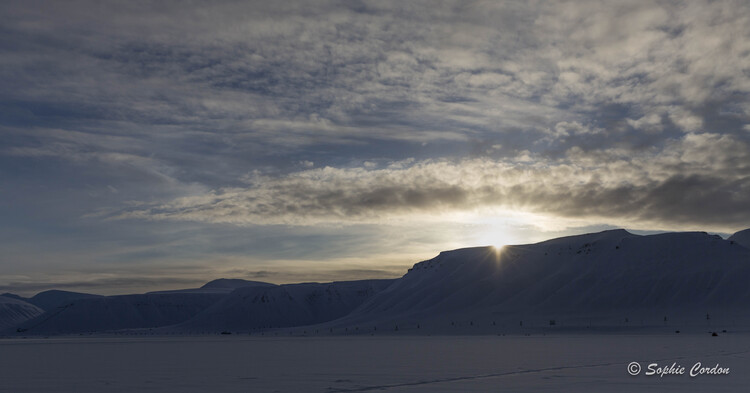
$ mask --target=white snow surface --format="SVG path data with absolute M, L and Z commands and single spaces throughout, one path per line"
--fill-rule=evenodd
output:
M 265 338 L 244 336 L 158 337 L 110 337 L 31 339 L 0 339 L 0 391 L 17 393 L 38 392 L 54 393 L 63 392 L 92 393 L 125 392 L 322 392 L 556 392 L 742 392 L 750 385 L 750 334 L 732 332 L 713 337 L 708 334 L 659 334 L 637 335 L 599 334 L 592 332 L 584 335 L 444 336 L 390 336 Z M 674 364 L 688 368 L 683 375 L 645 376 L 647 365 L 653 362 L 664 368 Z M 691 378 L 688 370 L 697 362 L 710 367 L 717 365 L 730 369 L 730 375 L 703 375 Z M 627 371 L 628 364 L 635 361 L 642 364 L 642 373 L 632 377 Z
M 22 300 L 5 296 L 0 296 L 0 330 L 12 328 L 22 323 L 43 313 L 43 310 L 32 304 Z

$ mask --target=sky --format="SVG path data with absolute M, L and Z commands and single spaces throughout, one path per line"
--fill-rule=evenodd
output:
M 529 243 L 566 235 L 623 227 L 640 234 L 656 231 L 704 231 L 726 235 L 750 227 L 750 6 L 741 1 L 630 1 L 626 2 L 466 1 L 8 1 L 0 3 L 0 291 L 27 295 L 53 288 L 107 294 L 194 287 L 214 278 L 231 277 L 279 283 L 399 277 L 416 262 L 459 247 Z

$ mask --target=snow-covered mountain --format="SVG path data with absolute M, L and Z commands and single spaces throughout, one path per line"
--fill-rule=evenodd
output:
M 20 324 L 43 313 L 42 309 L 17 297 L 0 296 L 0 331 L 7 329 L 11 329 Z
M 592 234 L 561 238 L 530 245 L 507 246 L 500 250 L 489 247 L 463 249 L 445 252 L 430 260 L 418 263 L 402 278 L 332 326 L 373 325 L 380 323 L 415 325 L 431 320 L 444 327 L 458 322 L 488 326 L 500 322 L 522 325 L 524 319 L 537 325 L 564 322 L 568 325 L 596 323 L 614 325 L 678 321 L 699 324 L 711 319 L 739 321 L 750 304 L 750 250 L 719 237 L 701 233 L 670 233 L 638 237 L 621 229 Z
M 1 306 L 4 311 L 0 312 L 0 331 L 10 332 L 17 329 L 26 334 L 64 334 L 113 331 L 128 329 L 156 328 L 180 323 L 192 318 L 228 295 L 237 288 L 254 287 L 260 288 L 277 286 L 275 284 L 237 279 L 217 279 L 206 284 L 200 288 L 157 292 L 136 295 L 104 296 L 56 290 L 44 291 L 28 299 L 13 295 L 2 297 L 7 304 Z
M 750 231 L 739 232 L 727 240 L 701 232 L 667 233 L 640 237 L 621 229 L 560 238 L 534 244 L 507 246 L 500 249 L 481 247 L 442 252 L 435 258 L 417 263 L 400 279 L 278 285 L 240 280 L 217 279 L 197 289 L 122 296 L 94 297 L 73 299 L 21 324 L 28 333 L 53 334 L 152 328 L 159 332 L 191 332 L 246 331 L 307 326 L 303 331 L 356 332 L 410 331 L 414 333 L 449 333 L 459 326 L 480 333 L 496 332 L 500 328 L 605 326 L 623 328 L 646 326 L 704 327 L 713 325 L 750 327 L 750 252 L 746 242 Z
M 291 284 L 272 287 L 252 286 L 239 288 L 210 308 L 175 328 L 188 331 L 217 330 L 252 330 L 260 328 L 275 328 L 308 325 L 332 320 L 346 315 L 366 300 L 393 283 L 396 280 L 365 280 L 344 282 Z
M 727 240 L 732 241 L 741 245 L 749 249 L 750 249 L 750 229 L 748 229 L 741 231 L 737 232 L 728 238 Z
M 179 323 L 191 318 L 207 308 L 225 296 L 225 293 L 167 293 L 159 294 L 108 296 L 81 298 L 51 309 L 36 317 L 26 321 L 18 326 L 25 334 L 64 334 L 90 332 L 99 332 L 139 328 L 152 328 Z
M 231 279 L 221 278 L 209 282 L 202 286 L 201 289 L 212 289 L 216 288 L 227 289 L 234 289 L 246 287 L 273 287 L 277 285 L 265 282 L 253 281 L 241 279 Z
M 374 294 L 391 284 L 395 280 L 371 280 L 344 282 L 291 284 L 278 286 L 274 284 L 240 280 L 216 280 L 201 288 L 175 291 L 154 292 L 141 295 L 102 296 L 82 298 L 66 301 L 42 314 L 25 321 L 17 326 L 25 334 L 66 334 L 92 332 L 111 332 L 129 329 L 158 328 L 163 327 L 162 331 L 214 331 L 232 329 L 250 330 L 260 328 L 298 326 L 328 321 L 344 316 Z
M 101 297 L 101 295 L 90 294 L 58 290 L 48 290 L 37 294 L 31 298 L 27 299 L 27 301 L 46 311 L 55 309 L 55 308 L 60 307 L 80 299 Z
M 147 294 L 186 293 L 202 294 L 209 293 L 228 294 L 238 288 L 249 287 L 273 287 L 277 284 L 256 281 L 252 281 L 240 279 L 229 279 L 221 278 L 209 282 L 199 288 L 158 291 L 150 292 Z

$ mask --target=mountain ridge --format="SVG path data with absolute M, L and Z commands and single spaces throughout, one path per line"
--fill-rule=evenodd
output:
M 750 228 L 740 231 L 739 231 L 730 236 L 727 240 L 735 242 L 749 249 L 750 249 Z
M 76 300 L 62 312 L 52 315 L 48 312 L 26 322 L 27 327 L 43 320 L 45 329 L 30 327 L 29 332 L 109 331 L 150 328 L 162 332 L 251 331 L 309 326 L 322 331 L 360 331 L 359 326 L 381 327 L 388 326 L 430 326 L 434 333 L 446 332 L 462 321 L 484 326 L 510 326 L 514 320 L 521 326 L 539 326 L 551 321 L 577 326 L 595 324 L 622 327 L 635 320 L 656 326 L 671 320 L 686 326 L 702 326 L 709 321 L 750 325 L 750 318 L 743 314 L 750 304 L 750 250 L 736 241 L 701 232 L 672 232 L 638 236 L 622 229 L 599 232 L 558 238 L 536 243 L 495 247 L 472 247 L 440 252 L 436 257 L 416 263 L 401 278 L 390 280 L 366 280 L 326 283 L 272 284 L 233 279 L 213 280 L 199 289 Z M 118 312 L 131 317 L 118 319 Z M 182 306 L 182 312 L 173 311 Z

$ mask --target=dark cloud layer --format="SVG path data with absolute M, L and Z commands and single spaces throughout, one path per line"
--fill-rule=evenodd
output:
M 180 198 L 165 204 L 115 213 L 117 218 L 168 219 L 243 224 L 283 224 L 314 225 L 322 223 L 388 222 L 397 219 L 418 219 L 422 216 L 497 208 L 532 212 L 656 228 L 702 228 L 727 231 L 746 225 L 750 216 L 747 192 L 750 188 L 750 146 L 731 137 L 714 134 L 692 134 L 680 140 L 668 141 L 665 147 L 633 156 L 631 152 L 612 149 L 593 152 L 571 149 L 565 159 L 551 160 L 525 156 L 517 160 L 500 161 L 485 159 L 450 161 L 403 162 L 379 169 L 352 168 L 348 169 L 325 168 L 308 170 L 281 177 L 258 176 L 250 179 L 251 184 L 245 188 L 222 189 L 197 196 Z

